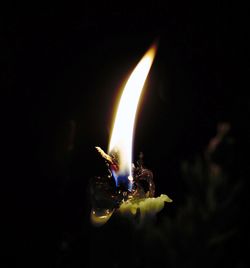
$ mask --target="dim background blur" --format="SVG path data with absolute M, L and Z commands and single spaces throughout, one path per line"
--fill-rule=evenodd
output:
M 18 6 L 18 11 L 15 15 L 11 9 L 3 15 L 1 35 L 2 45 L 1 56 L 4 67 L 1 77 L 8 101 L 4 106 L 2 131 L 8 139 L 3 139 L 3 157 L 6 161 L 1 177 L 3 204 L 3 267 L 18 266 L 22 263 L 36 267 L 95 267 L 106 264 L 112 267 L 154 267 L 158 265 L 165 267 L 202 267 L 227 265 L 231 267 L 248 267 L 249 222 L 247 216 L 250 207 L 247 201 L 249 172 L 248 146 L 249 142 L 249 88 L 247 78 L 249 53 L 247 49 L 249 43 L 247 13 L 244 7 L 220 3 L 204 5 L 185 4 L 178 6 L 167 0 L 164 5 L 152 2 L 138 7 L 125 2 L 120 6 L 84 2 L 81 6 L 49 5 Z M 95 150 L 95 145 L 107 149 L 117 92 L 121 85 L 148 48 L 158 38 L 159 48 L 147 82 L 137 119 L 134 142 L 134 160 L 143 151 L 145 166 L 153 171 L 157 194 L 166 193 L 175 201 L 166 206 L 154 223 L 139 230 L 125 223 L 112 221 L 102 228 L 96 229 L 89 224 L 89 213 L 88 182 L 91 177 L 106 173 L 105 165 Z M 223 132 L 223 126 L 230 127 L 229 131 Z

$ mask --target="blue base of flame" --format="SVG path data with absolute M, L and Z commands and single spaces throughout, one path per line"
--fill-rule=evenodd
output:
M 133 185 L 132 181 L 128 180 L 129 174 L 122 174 L 118 175 L 113 171 L 112 170 L 112 174 L 115 180 L 116 186 L 117 187 L 122 186 L 129 190 L 131 193 Z

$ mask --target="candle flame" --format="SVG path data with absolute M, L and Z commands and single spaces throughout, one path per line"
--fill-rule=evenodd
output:
M 119 177 L 123 180 L 127 177 L 129 191 L 131 188 L 133 180 L 132 173 L 132 146 L 134 123 L 137 109 L 141 94 L 148 74 L 152 65 L 156 53 L 157 47 L 155 43 L 149 49 L 134 69 L 126 83 L 121 96 L 115 119 L 111 137 L 109 146 L 108 151 L 109 154 L 113 154 L 117 156 L 119 164 L 119 171 L 112 171 L 116 181 L 117 186 L 118 184 Z

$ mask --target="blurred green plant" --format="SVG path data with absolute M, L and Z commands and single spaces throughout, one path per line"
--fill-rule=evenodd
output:
M 183 190 L 184 198 L 182 204 L 176 208 L 176 213 L 173 217 L 169 217 L 167 212 L 158 219 L 158 224 L 145 227 L 148 230 L 142 232 L 146 234 L 146 240 L 145 245 L 150 245 L 151 250 L 145 250 L 145 252 L 151 252 L 155 254 L 150 259 L 148 253 L 142 258 L 149 259 L 145 262 L 147 267 L 153 267 L 153 264 L 159 262 L 166 267 L 202 267 L 217 267 L 222 265 L 226 265 L 232 267 L 246 267 L 244 257 L 241 253 L 242 246 L 240 243 L 241 232 L 239 222 L 242 213 L 241 204 L 241 196 L 244 183 L 241 179 L 233 177 L 234 149 L 235 142 L 230 133 L 230 125 L 226 123 L 218 123 L 217 133 L 215 137 L 211 139 L 204 152 L 197 156 L 191 161 L 183 161 L 181 165 Z

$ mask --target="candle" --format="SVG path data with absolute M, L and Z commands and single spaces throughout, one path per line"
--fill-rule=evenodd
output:
M 121 95 L 114 122 L 107 155 L 100 147 L 96 147 L 97 150 L 106 161 L 110 172 L 106 177 L 96 177 L 91 183 L 91 193 L 93 208 L 91 212 L 91 221 L 94 225 L 98 226 L 106 223 L 115 211 L 133 218 L 139 212 L 142 220 L 146 217 L 154 215 L 164 207 L 164 203 L 173 201 L 168 196 L 162 195 L 156 198 L 154 197 L 155 189 L 152 172 L 144 167 L 141 158 L 136 167 L 132 162 L 133 146 L 133 140 L 134 124 L 138 105 L 144 86 L 146 80 L 155 57 L 157 49 L 157 45 L 153 44 L 148 50 L 134 69 L 126 83 Z

